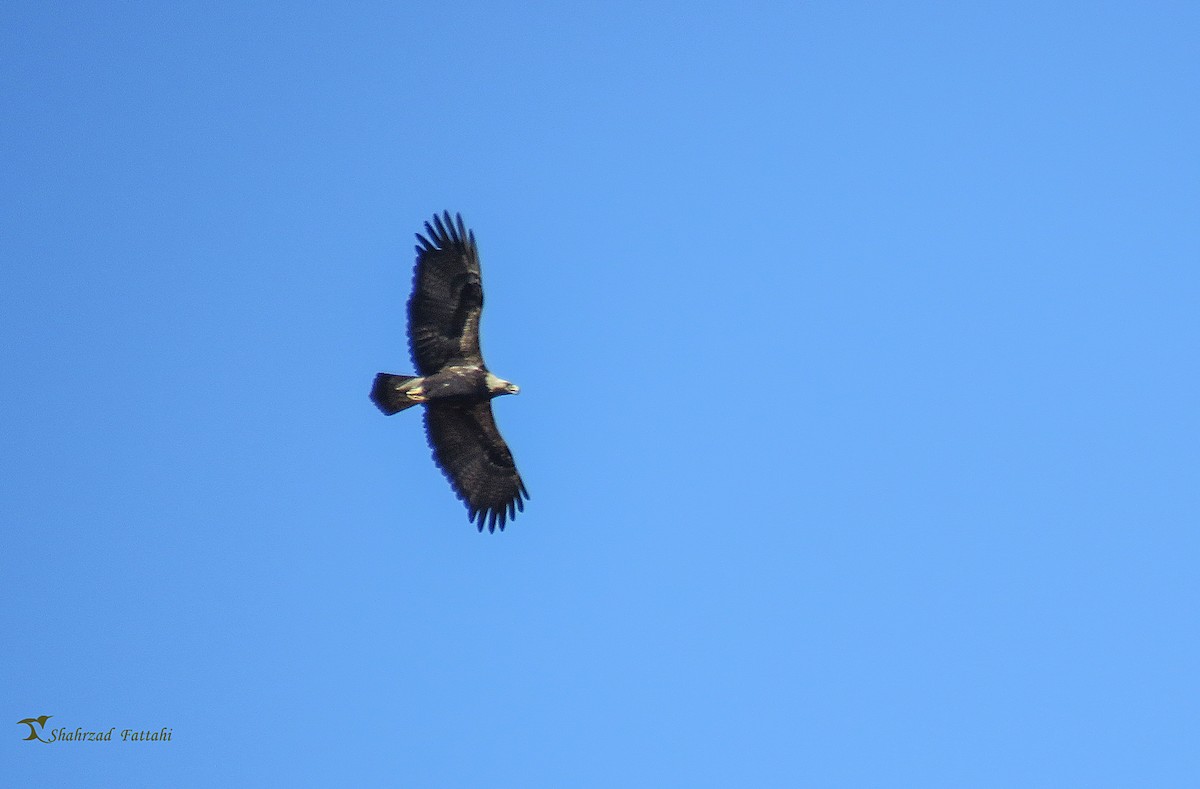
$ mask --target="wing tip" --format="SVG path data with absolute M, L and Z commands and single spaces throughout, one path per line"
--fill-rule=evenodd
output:
M 425 232 L 415 234 L 420 246 L 416 247 L 417 254 L 448 249 L 453 246 L 476 248 L 476 243 L 473 231 L 467 228 L 460 212 L 456 212 L 453 217 L 447 209 L 439 213 L 434 213 L 431 219 L 423 223 Z
M 514 498 L 495 506 L 473 507 L 468 504 L 468 520 L 475 525 L 480 534 L 486 528 L 489 533 L 493 533 L 498 530 L 503 532 L 508 524 L 515 521 L 517 512 L 523 512 L 523 502 L 519 494 Z

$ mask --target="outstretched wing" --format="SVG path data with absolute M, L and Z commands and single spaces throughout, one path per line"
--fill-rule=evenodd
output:
M 482 532 L 485 522 L 490 532 L 498 526 L 503 531 L 507 520 L 513 519 L 529 495 L 516 469 L 511 452 L 498 431 L 489 402 L 463 406 L 431 402 L 425 407 L 425 425 L 434 460 L 449 480 L 457 495 L 467 506 L 470 518 Z
M 454 358 L 483 365 L 479 340 L 479 324 L 483 301 L 478 253 L 473 233 L 466 230 L 460 214 L 452 221 L 448 211 L 441 217 L 435 215 L 425 226 L 427 237 L 417 233 L 418 244 L 412 295 L 408 303 L 410 352 L 418 372 L 423 375 L 434 374 Z

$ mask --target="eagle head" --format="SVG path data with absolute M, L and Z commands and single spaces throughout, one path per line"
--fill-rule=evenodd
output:
M 486 384 L 488 392 L 494 396 L 509 394 L 518 394 L 520 390 L 519 386 L 511 382 L 502 379 L 489 372 L 486 378 Z

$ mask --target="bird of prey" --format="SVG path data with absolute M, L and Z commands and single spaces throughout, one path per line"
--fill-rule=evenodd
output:
M 453 222 L 448 211 L 424 224 L 426 235 L 418 234 L 412 294 L 408 303 L 409 348 L 418 376 L 377 373 L 369 397 L 386 416 L 419 404 L 425 405 L 425 428 L 435 463 L 440 467 L 479 530 L 503 529 L 529 497 L 509 449 L 494 422 L 491 400 L 499 395 L 518 394 L 519 387 L 492 374 L 485 365 L 480 348 L 479 329 L 483 300 L 479 256 L 473 231 L 467 231 L 459 214 Z

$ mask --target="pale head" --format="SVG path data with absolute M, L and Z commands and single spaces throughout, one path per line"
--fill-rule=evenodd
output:
M 520 389 L 516 384 L 504 380 L 489 372 L 486 378 L 486 385 L 489 392 L 494 395 L 515 394 L 519 393 Z

